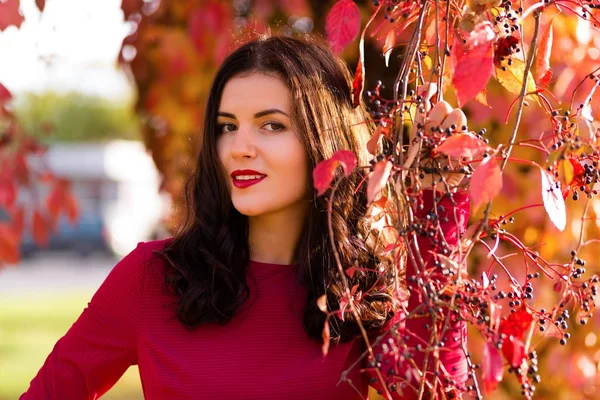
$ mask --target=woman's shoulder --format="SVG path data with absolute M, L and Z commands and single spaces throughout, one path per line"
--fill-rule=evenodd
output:
M 173 237 L 169 237 L 164 239 L 141 242 L 138 244 L 138 248 L 141 248 L 146 257 L 149 262 L 151 261 L 151 255 L 155 252 L 159 252 L 165 249 L 173 239 Z
M 154 292 L 159 293 L 163 293 L 164 289 L 164 279 L 167 267 L 167 260 L 160 254 L 170 243 L 174 238 L 170 237 L 165 239 L 140 242 L 132 253 L 136 253 L 139 260 L 138 266 L 140 267 L 142 273 L 144 284 L 144 291 L 148 294 Z
M 124 280 L 133 284 L 135 281 L 139 285 L 138 289 L 143 293 L 148 286 L 154 286 L 156 281 L 162 281 L 166 265 L 165 258 L 160 256 L 160 252 L 171 242 L 172 238 L 167 239 L 139 242 L 137 246 L 115 264 L 106 281 L 111 282 Z

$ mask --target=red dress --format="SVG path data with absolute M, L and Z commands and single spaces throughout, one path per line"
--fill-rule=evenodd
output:
M 331 346 L 327 357 L 322 356 L 320 343 L 308 337 L 302 326 L 302 314 L 307 292 L 295 281 L 294 266 L 249 262 L 247 279 L 251 290 L 250 299 L 227 325 L 206 325 L 188 332 L 175 317 L 173 303 L 177 299 L 166 291 L 164 284 L 165 263 L 151 252 L 163 248 L 167 240 L 142 243 L 115 266 L 79 318 L 55 346 L 21 400 L 40 399 L 72 400 L 96 399 L 110 389 L 130 365 L 138 365 L 145 398 L 150 400 L 167 399 L 290 399 L 358 399 L 367 397 L 369 377 L 375 376 L 372 370 L 361 374 L 359 364 L 349 376 L 355 388 L 345 383 L 338 384 L 341 373 L 360 357 L 363 349 L 362 339 Z M 444 363 L 456 381 L 464 382 L 467 376 L 465 359 L 456 342 L 448 341 L 446 351 L 442 353 Z M 468 213 L 468 197 L 458 198 L 459 223 L 447 224 L 443 229 L 449 242 L 456 241 L 458 229 L 464 230 Z M 415 324 L 410 320 L 406 325 L 418 335 L 428 339 L 429 334 L 422 321 Z M 388 355 L 383 368 L 404 368 L 403 364 Z M 421 254 L 427 260 L 429 241 L 419 242 Z M 452 331 L 463 341 L 463 325 Z M 406 393 L 394 398 L 412 398 L 416 396 Z

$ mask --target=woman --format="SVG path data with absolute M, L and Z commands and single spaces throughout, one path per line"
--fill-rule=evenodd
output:
M 204 129 L 195 170 L 187 185 L 187 218 L 173 239 L 143 243 L 117 264 L 74 325 L 57 344 L 22 399 L 94 399 L 107 391 L 131 365 L 138 365 L 146 399 L 345 399 L 366 398 L 369 383 L 382 390 L 373 364 L 357 363 L 365 346 L 353 313 L 332 314 L 328 320 L 331 342 L 327 356 L 322 355 L 322 335 L 327 318 L 316 302 L 325 293 L 329 312 L 336 311 L 343 288 L 332 248 L 327 222 L 327 196 L 318 196 L 313 188 L 312 171 L 316 165 L 343 148 L 356 154 L 360 166 L 369 165 L 365 147 L 371 131 L 363 104 L 354 110 L 351 99 L 351 76 L 345 64 L 320 42 L 282 37 L 261 38 L 243 45 L 226 59 L 214 79 L 207 106 Z M 344 269 L 356 264 L 362 268 L 350 280 L 364 295 L 356 306 L 362 324 L 374 338 L 399 318 L 392 320 L 393 263 L 380 255 L 386 243 L 372 231 L 366 218 L 365 184 L 354 194 L 365 173 L 360 169 L 340 181 L 332 208 L 333 241 Z M 378 359 L 395 398 L 413 398 L 420 379 L 409 374 L 408 362 L 377 347 Z M 467 379 L 463 354 L 455 340 L 440 351 L 442 359 L 450 361 L 438 378 L 459 386 Z M 429 334 L 422 321 L 413 318 L 412 332 L 428 341 Z M 457 228 L 464 229 L 465 217 L 459 226 L 443 225 L 449 242 L 456 242 Z M 428 263 L 431 243 L 419 242 L 421 253 Z M 468 201 L 462 196 L 457 207 L 464 217 L 468 211 Z M 432 208 L 431 199 L 424 198 L 418 216 Z M 343 370 L 350 381 L 337 385 Z M 413 357 L 422 363 L 422 354 Z

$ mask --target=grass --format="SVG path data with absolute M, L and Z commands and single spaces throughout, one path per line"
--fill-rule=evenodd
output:
M 29 383 L 43 364 L 57 340 L 61 338 L 77 318 L 86 306 L 93 293 L 88 291 L 72 291 L 74 292 L 28 295 L 4 295 L 0 297 L 0 400 L 14 400 L 29 387 Z M 134 400 L 143 398 L 137 367 L 131 367 L 111 390 L 101 398 L 116 400 Z

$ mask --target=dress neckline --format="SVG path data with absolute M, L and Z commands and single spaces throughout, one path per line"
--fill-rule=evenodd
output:
M 294 264 L 284 264 L 268 263 L 251 260 L 249 260 L 249 264 L 254 265 L 258 267 L 275 267 L 286 268 L 290 268 L 294 266 Z

